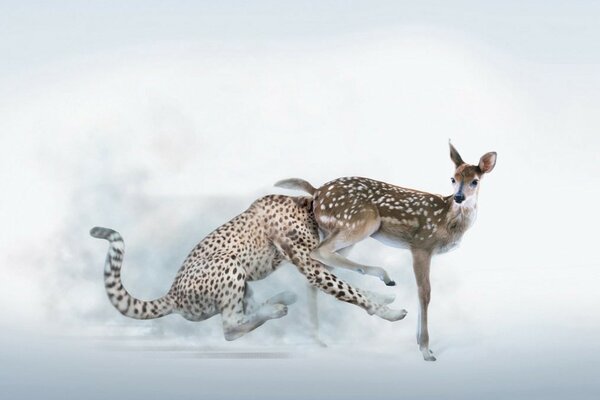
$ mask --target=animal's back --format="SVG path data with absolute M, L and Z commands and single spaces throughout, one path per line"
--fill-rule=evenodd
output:
M 318 243 L 318 234 L 317 227 L 311 212 L 311 197 L 294 197 L 278 195 L 269 195 L 256 200 L 248 209 L 213 231 L 194 247 L 185 260 L 176 277 L 170 292 L 177 301 L 177 305 L 186 308 L 196 304 L 190 296 L 195 295 L 194 286 L 207 286 L 207 289 L 218 289 L 219 282 L 214 279 L 222 274 L 232 275 L 238 280 L 256 280 L 263 279 L 275 270 L 285 258 L 272 243 L 271 238 L 275 235 L 285 235 L 297 228 L 312 229 L 316 238 L 315 247 Z M 221 290 L 206 290 L 206 296 L 216 293 L 227 293 L 228 287 Z

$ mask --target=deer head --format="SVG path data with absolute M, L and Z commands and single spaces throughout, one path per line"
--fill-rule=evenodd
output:
M 479 189 L 479 182 L 483 175 L 492 171 L 496 162 L 497 152 L 489 152 L 483 155 L 480 159 L 478 165 L 471 165 L 464 162 L 455 147 L 449 142 L 450 150 L 450 158 L 454 163 L 456 168 L 454 174 L 451 178 L 454 190 L 453 198 L 455 203 L 460 205 L 462 203 L 469 204 L 476 201 Z

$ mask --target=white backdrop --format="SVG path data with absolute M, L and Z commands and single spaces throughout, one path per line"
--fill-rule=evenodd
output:
M 164 294 L 185 255 L 198 240 L 266 193 L 290 193 L 271 187 L 276 180 L 297 175 L 317 185 L 339 176 L 359 175 L 448 195 L 452 170 L 447 144 L 450 137 L 465 160 L 475 163 L 485 151 L 498 151 L 497 168 L 482 182 L 478 220 L 457 251 L 434 259 L 431 322 L 432 346 L 445 366 L 417 375 L 441 378 L 460 365 L 465 373 L 525 379 L 513 392 L 503 392 L 497 382 L 481 378 L 480 393 L 528 393 L 539 386 L 556 395 L 577 389 L 584 398 L 595 386 L 584 378 L 598 369 L 600 322 L 597 315 L 600 258 L 596 250 L 600 172 L 598 167 L 600 90 L 598 6 L 582 2 L 568 8 L 545 2 L 483 8 L 472 3 L 413 5 L 390 2 L 311 3 L 281 5 L 277 2 L 214 4 L 173 3 L 172 7 L 134 2 L 61 6 L 5 5 L 1 44 L 8 55 L 0 66 L 0 177 L 4 187 L 0 218 L 3 224 L 0 242 L 0 326 L 5 328 L 6 343 L 25 334 L 42 343 L 41 336 L 83 338 L 126 335 L 189 346 L 212 345 L 230 349 L 283 347 L 287 353 L 310 345 L 302 277 L 289 265 L 255 286 L 264 298 L 286 285 L 302 296 L 286 318 L 270 322 L 239 342 L 224 344 L 218 318 L 194 325 L 176 317 L 140 322 L 125 320 L 105 301 L 101 270 L 107 245 L 89 238 L 88 229 L 97 224 L 120 230 L 128 244 L 122 279 L 136 297 L 151 298 Z M 355 247 L 350 258 L 386 267 L 400 285 L 390 290 L 373 278 L 338 273 L 359 286 L 397 294 L 396 306 L 409 309 L 406 320 L 393 324 L 370 317 L 361 310 L 320 295 L 322 337 L 331 349 L 313 350 L 333 364 L 346 344 L 375 366 L 379 353 L 392 351 L 383 364 L 409 358 L 410 364 L 395 365 L 408 377 L 422 365 L 414 339 L 417 305 L 409 255 L 369 240 Z M 407 387 L 408 393 L 439 395 L 418 385 Z M 524 361 L 531 375 L 515 373 L 510 366 Z M 549 376 L 561 370 L 570 371 L 555 382 Z M 374 373 L 365 375 L 365 385 L 380 378 Z M 465 365 L 474 360 L 485 368 L 473 370 Z M 305 379 L 311 379 L 312 363 L 306 362 Z

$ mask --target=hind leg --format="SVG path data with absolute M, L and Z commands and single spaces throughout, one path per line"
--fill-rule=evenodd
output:
M 287 305 L 285 306 L 290 305 L 296 302 L 297 298 L 296 294 L 290 291 L 283 291 L 272 297 L 265 302 L 264 305 L 269 304 L 273 305 L 276 304 Z
M 239 306 L 224 310 L 222 314 L 224 335 L 226 340 L 231 341 L 239 338 L 257 328 L 269 320 L 284 317 L 287 313 L 287 306 L 280 304 L 266 304 L 260 307 L 255 313 L 247 315 L 243 313 L 242 306 L 240 303 Z
M 294 304 L 297 300 L 296 294 L 290 291 L 283 291 L 273 296 L 263 303 L 262 305 L 269 304 L 276 304 L 289 305 Z M 256 302 L 253 291 L 250 286 L 248 282 L 245 283 L 244 308 L 246 314 L 250 314 L 254 313 L 259 309 L 261 305 Z
M 237 292 L 231 297 L 221 302 L 221 310 L 225 340 L 234 340 L 257 328 L 270 319 L 274 319 L 282 317 L 287 314 L 287 305 L 280 303 L 271 303 L 268 301 L 259 306 L 257 306 L 250 289 L 248 296 L 246 293 L 248 286 L 244 284 L 243 290 Z M 281 296 L 275 300 L 282 300 Z
M 256 301 L 254 297 L 254 293 L 250 285 L 245 281 L 244 294 L 243 305 L 245 314 L 251 314 L 255 313 L 260 306 Z
M 338 226 L 329 233 L 326 237 L 310 254 L 311 258 L 324 264 L 334 267 L 349 269 L 364 274 L 375 276 L 381 279 L 387 286 L 394 286 L 395 282 L 391 280 L 387 272 L 383 268 L 374 266 L 366 266 L 352 261 L 337 252 L 351 246 L 361 241 L 370 236 L 378 230 L 380 225 L 380 219 L 377 209 L 373 207 L 367 207 L 357 212 L 353 224 L 340 222 Z

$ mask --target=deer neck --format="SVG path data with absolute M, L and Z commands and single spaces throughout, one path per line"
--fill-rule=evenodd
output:
M 452 196 L 446 199 L 448 206 L 448 211 L 446 217 L 446 226 L 449 232 L 456 234 L 462 234 L 472 226 L 476 219 L 477 213 L 477 197 L 475 196 L 466 200 L 462 203 L 458 204 L 454 201 Z

